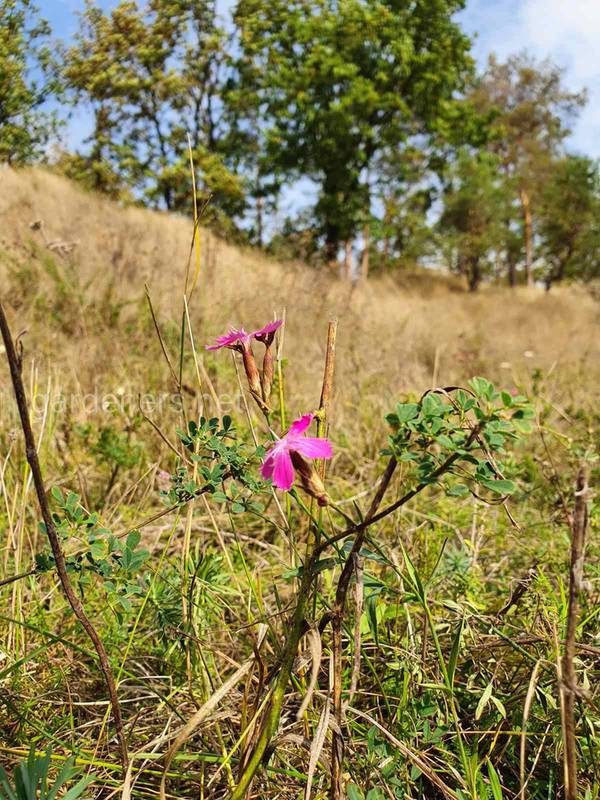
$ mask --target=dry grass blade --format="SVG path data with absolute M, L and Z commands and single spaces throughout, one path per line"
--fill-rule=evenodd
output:
M 251 658 L 242 664 L 236 671 L 194 714 L 177 735 L 165 757 L 159 795 L 161 800 L 166 800 L 166 779 L 169 768 L 175 755 L 184 743 L 224 698 L 242 679 L 248 673 L 255 659 Z
M 309 706 L 313 695 L 317 687 L 319 670 L 321 665 L 322 655 L 322 644 L 320 635 L 317 627 L 312 626 L 307 634 L 312 663 L 310 681 L 304 699 L 297 713 L 297 720 L 301 719 Z
M 372 716 L 349 705 L 346 710 L 365 720 L 382 732 L 385 737 L 397 748 L 400 753 L 414 764 L 423 774 L 426 778 L 442 792 L 443 796 L 452 800 L 459 800 L 457 793 L 444 783 L 442 780 L 423 758 L 413 751 L 398 739 L 388 730 Z
M 526 757 L 526 744 L 527 738 L 526 729 L 537 683 L 537 679 L 541 663 L 539 659 L 533 668 L 524 704 L 520 745 L 520 785 L 519 800 L 525 800 L 526 796 L 526 781 L 525 777 Z
M 350 687 L 347 704 L 351 704 L 357 689 L 361 663 L 361 623 L 364 601 L 364 585 L 362 565 L 360 556 L 356 558 L 355 567 L 355 614 L 353 663 Z
M 329 697 L 328 697 L 323 708 L 311 746 L 309 764 L 307 775 L 307 779 L 304 794 L 304 800 L 310 800 L 314 775 L 326 738 L 331 712 L 331 705 Z

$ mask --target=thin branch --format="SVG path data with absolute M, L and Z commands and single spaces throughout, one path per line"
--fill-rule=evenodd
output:
M 73 587 L 67 572 L 64 554 L 49 506 L 35 441 L 31 425 L 26 396 L 21 374 L 21 358 L 16 351 L 2 304 L 0 302 L 0 330 L 4 343 L 25 442 L 27 459 L 31 471 L 41 513 L 45 524 L 46 533 L 54 556 L 57 572 L 64 592 L 70 605 L 96 650 L 109 694 L 117 736 L 120 744 L 122 765 L 125 772 L 128 765 L 128 755 L 120 707 L 113 675 L 105 648 L 95 628 L 88 618 L 82 604 Z
M 342 632 L 348 588 L 352 574 L 360 569 L 360 553 L 366 536 L 368 524 L 374 518 L 392 479 L 397 465 L 396 457 L 391 456 L 379 486 L 372 500 L 364 522 L 357 534 L 347 558 L 338 582 L 334 607 L 331 618 L 333 659 L 333 707 L 337 728 L 332 735 L 331 787 L 330 792 L 331 800 L 341 800 L 343 795 L 342 775 L 344 744 L 341 728 L 343 715 L 342 698 L 342 679 L 343 657 Z
M 577 755 L 575 709 L 575 702 L 577 695 L 577 680 L 574 662 L 576 646 L 576 637 L 581 593 L 583 584 L 583 573 L 588 515 L 587 501 L 588 489 L 586 468 L 582 465 L 577 474 L 574 512 L 572 519 L 572 535 L 568 610 L 565 646 L 562 664 L 562 670 L 564 705 L 564 718 L 563 722 L 564 734 L 565 800 L 577 800 Z

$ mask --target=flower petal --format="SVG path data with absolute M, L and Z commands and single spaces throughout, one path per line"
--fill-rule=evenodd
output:
M 260 469 L 261 476 L 266 480 L 272 479 L 274 469 L 275 461 L 275 455 L 271 450 L 266 456 Z
M 295 475 L 290 455 L 287 449 L 282 449 L 274 454 L 274 467 L 272 480 L 274 485 L 280 489 L 288 492 L 294 482 Z
M 283 320 L 279 319 L 267 324 L 260 329 L 251 333 L 250 336 L 259 339 L 273 333 L 283 324 Z
M 224 347 L 228 347 L 238 342 L 246 343 L 249 339 L 249 335 L 243 328 L 238 330 L 231 328 L 228 333 L 215 339 L 215 344 L 206 346 L 206 350 L 216 350 Z
M 298 452 L 305 457 L 315 459 L 330 459 L 333 454 L 333 450 L 331 442 L 326 439 L 307 437 L 303 437 L 297 439 L 290 443 L 291 449 Z
M 306 431 L 310 425 L 315 415 L 311 413 L 304 415 L 292 423 L 288 432 L 287 436 L 292 435 L 292 437 L 298 436 Z

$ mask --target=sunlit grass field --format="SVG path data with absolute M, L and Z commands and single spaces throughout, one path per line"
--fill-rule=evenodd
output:
M 341 781 L 349 800 L 396 798 L 555 798 L 562 794 L 564 750 L 561 665 L 568 603 L 570 532 L 577 468 L 585 463 L 592 488 L 597 481 L 600 355 L 599 302 L 582 288 L 464 291 L 458 282 L 421 267 L 401 276 L 375 276 L 365 285 L 351 286 L 327 271 L 277 262 L 260 252 L 235 248 L 207 229 L 200 232 L 200 273 L 184 304 L 186 280 L 195 270 L 192 223 L 187 219 L 110 204 L 45 171 L 1 172 L 0 294 L 14 334 L 23 345 L 23 374 L 44 477 L 54 508 L 70 494 L 118 538 L 138 528 L 148 558 L 113 592 L 96 573 L 72 572 L 85 608 L 103 638 L 117 684 L 131 766 L 124 780 L 105 687 L 93 650 L 67 604 L 52 570 L 41 570 L 47 548 L 3 353 L 0 362 L 0 764 L 9 768 L 35 749 L 51 747 L 56 765 L 72 754 L 84 774 L 94 775 L 85 796 L 149 798 L 168 797 L 229 798 L 250 759 L 286 643 L 305 547 L 316 531 L 336 531 L 344 515 L 362 520 L 383 471 L 390 427 L 386 417 L 401 402 L 417 402 L 430 388 L 463 386 L 480 374 L 506 393 L 530 398 L 534 412 L 530 432 L 519 438 L 503 458 L 517 488 L 505 504 L 472 495 L 450 496 L 435 484 L 369 529 L 358 575 L 351 580 L 343 629 L 344 754 Z M 238 354 L 203 349 L 230 326 L 254 330 L 273 318 L 286 319 L 276 341 L 276 377 L 269 425 L 279 435 L 300 415 L 320 409 L 329 320 L 338 320 L 333 385 L 324 426 L 335 451 L 324 472 L 327 491 L 337 508 L 319 509 L 309 496 L 265 492 L 259 514 L 199 497 L 168 512 L 171 478 L 185 459 L 177 433 L 190 419 L 231 417 L 241 443 L 251 449 L 269 441 L 269 427 L 247 391 Z M 279 720 L 247 796 L 259 798 L 329 797 L 336 725 L 328 720 L 332 686 L 332 638 L 327 624 L 348 542 L 330 550 L 317 571 L 305 614 L 306 633 L 294 658 Z M 576 649 L 579 797 L 598 798 L 598 659 L 600 648 L 597 513 L 592 501 Z M 390 501 L 410 486 L 410 464 L 399 464 L 388 489 Z M 63 541 L 67 554 L 79 552 L 87 542 L 73 533 Z M 218 689 L 250 659 L 252 663 L 223 697 Z M 200 723 L 186 730 L 187 720 L 208 707 Z

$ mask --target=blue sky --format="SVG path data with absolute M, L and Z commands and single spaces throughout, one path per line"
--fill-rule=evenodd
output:
M 478 62 L 484 64 L 490 51 L 496 52 L 501 58 L 522 50 L 537 58 L 550 57 L 565 69 L 565 84 L 574 89 L 588 88 L 589 100 L 575 127 L 569 144 L 571 149 L 600 158 L 600 0 L 468 0 L 466 9 L 459 16 L 466 31 L 476 36 L 474 52 Z M 84 5 L 84 0 L 38 0 L 38 4 L 44 16 L 51 22 L 56 36 L 68 40 L 77 28 L 77 13 Z M 69 123 L 67 138 L 69 145 L 79 145 L 89 128 L 89 118 L 83 109 L 75 114 Z M 117 4 L 117 0 L 101 0 L 101 4 L 106 10 Z M 223 11 L 231 4 L 231 0 L 220 0 Z

